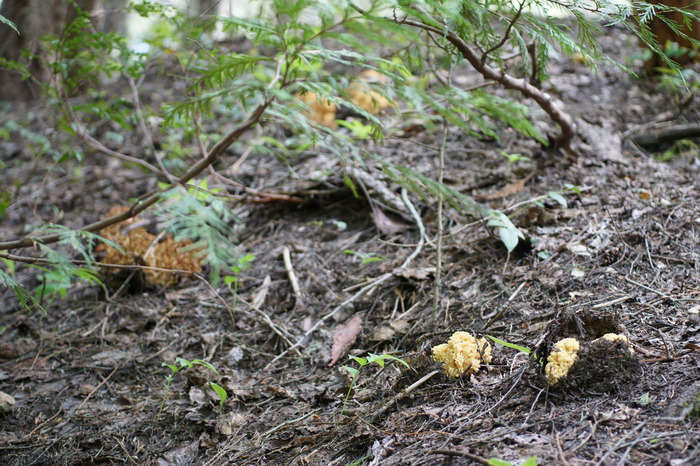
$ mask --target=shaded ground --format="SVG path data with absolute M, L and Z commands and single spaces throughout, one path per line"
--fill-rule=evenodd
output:
M 579 121 L 585 139 L 574 162 L 543 152 L 533 143 L 508 134 L 501 142 L 470 139 L 455 129 L 448 131 L 446 183 L 509 215 L 536 243 L 508 257 L 497 238 L 482 223 L 447 212 L 440 299 L 443 312 L 433 321 L 435 207 L 411 195 L 426 230 L 424 246 L 412 217 L 385 219 L 364 198 L 355 199 L 338 176 L 338 164 L 326 154 L 310 152 L 290 161 L 292 170 L 273 157 L 252 155 L 233 176 L 259 190 L 301 196 L 307 203 L 240 204 L 242 251 L 256 255 L 251 267 L 243 271 L 236 299 L 230 290 L 189 279 L 170 289 L 105 297 L 98 288 L 83 287 L 49 306 L 47 315 L 26 315 L 5 292 L 0 321 L 0 385 L 17 400 L 14 409 L 1 419 L 0 452 L 1 464 L 480 464 L 493 457 L 518 463 L 533 455 L 543 464 L 697 464 L 700 430 L 698 416 L 700 325 L 700 174 L 697 144 L 666 163 L 652 157 L 670 146 L 644 150 L 621 138 L 622 133 L 663 119 L 679 123 L 700 121 L 698 101 L 680 110 L 671 95 L 610 67 L 595 75 L 576 63 L 562 62 L 553 69 L 553 87 Z M 641 361 L 639 372 L 622 382 L 609 373 L 606 382 L 565 389 L 548 387 L 536 362 L 513 349 L 495 345 L 493 363 L 472 376 L 450 381 L 430 359 L 430 350 L 457 329 L 486 334 L 532 349 L 544 341 L 546 324 L 568 318 L 577 333 L 575 316 L 612 315 Z M 110 207 L 151 189 L 139 173 L 97 158 L 82 169 L 81 183 L 73 183 L 66 165 L 32 168 L 21 148 L 4 147 L 6 185 L 19 180 L 24 203 L 10 206 L 0 227 L 4 238 L 20 237 L 25 223 L 56 221 L 74 227 L 100 218 Z M 355 316 L 361 316 L 361 330 L 349 354 L 392 354 L 409 362 L 410 370 L 395 363 L 364 368 L 349 404 L 341 414 L 348 378 L 337 366 L 348 363 L 347 355 L 329 368 L 334 332 Z M 438 134 L 419 131 L 407 137 L 388 139 L 381 155 L 436 177 Z M 159 412 L 167 369 L 160 365 L 178 357 L 207 360 L 217 368 L 218 375 L 200 366 L 175 375 L 163 412 Z M 569 183 L 582 188 L 579 195 L 568 195 L 566 208 L 548 197 L 535 204 L 530 201 Z M 614 29 L 604 43 L 612 51 L 634 49 L 634 41 Z M 224 387 L 230 396 L 221 414 L 209 380 Z M 283 259 L 287 247 L 301 291 L 294 293 Z M 369 280 L 391 274 L 373 289 L 344 306 Z M 536 161 L 507 164 L 500 152 L 519 153 Z M 399 194 L 377 171 L 369 171 L 374 179 Z M 278 357 L 307 333 L 303 346 Z M 419 253 L 405 269 L 401 265 L 418 247 Z M 363 265 L 361 257 L 385 257 Z M 369 185 L 375 201 L 386 200 Z

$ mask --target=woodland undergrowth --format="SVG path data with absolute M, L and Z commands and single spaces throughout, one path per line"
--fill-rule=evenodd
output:
M 274 0 L 263 3 L 255 18 L 215 17 L 222 40 L 216 40 L 205 18 L 191 18 L 171 7 L 148 1 L 131 2 L 130 11 L 156 21 L 145 39 L 149 51 L 137 51 L 119 34 L 97 32 L 87 11 L 66 27 L 64 35 L 45 38 L 39 56 L 53 71 L 50 82 L 30 74 L 26 58 L 17 62 L 0 59 L 0 65 L 42 89 L 44 106 L 54 110 L 55 137 L 49 140 L 6 120 L 1 133 L 30 147 L 36 158 L 49 157 L 56 163 L 93 163 L 99 157 L 115 158 L 158 180 L 159 189 L 123 202 L 127 208 L 76 229 L 54 224 L 41 225 L 23 237 L 0 242 L 0 283 L 13 291 L 21 307 L 39 309 L 50 299 L 64 294 L 76 279 L 104 285 L 105 270 L 138 269 L 200 275 L 195 269 L 144 261 L 156 243 L 169 238 L 208 269 L 208 282 L 216 287 L 222 275 L 235 275 L 245 255 L 236 249 L 236 206 L 244 196 L 269 196 L 215 171 L 218 161 L 232 159 L 232 152 L 257 151 L 286 160 L 311 148 L 335 156 L 339 175 L 358 196 L 371 167 L 379 168 L 391 191 L 401 187 L 422 200 L 483 221 L 487 228 L 495 229 L 509 252 L 525 237 L 505 214 L 487 207 L 410 166 L 392 163 L 370 149 L 381 144 L 397 123 L 412 117 L 431 131 L 453 125 L 471 136 L 498 139 L 506 129 L 541 143 L 543 154 L 570 150 L 577 127 L 561 102 L 543 90 L 551 61 L 562 54 L 575 57 L 592 68 L 611 60 L 603 54 L 596 38 L 607 25 L 621 25 L 634 31 L 653 53 L 661 55 L 671 70 L 676 68 L 648 29 L 652 17 L 675 8 L 638 2 L 629 5 L 605 0 L 594 2 L 536 0 L 510 1 L 405 1 L 375 0 L 361 7 L 351 1 Z M 159 219 L 159 229 L 137 258 L 126 246 L 103 232 L 148 210 Z M 151 69 L 172 61 L 187 88 L 181 98 L 160 106 L 148 106 L 139 92 L 146 81 L 160 79 Z M 141 133 L 143 154 L 126 154 L 110 148 L 96 129 L 106 122 L 117 129 L 110 137 Z M 312 109 L 318 103 L 356 116 L 355 126 L 316 123 Z M 374 100 L 389 101 L 388 118 L 354 102 L 348 90 L 360 84 Z M 468 89 L 452 84 L 448 71 L 458 66 L 470 66 L 484 78 Z M 42 284 L 34 291 L 17 280 L 19 267 L 37 268 Z M 557 130 L 544 135 L 532 119 L 533 108 L 550 118 Z M 226 133 L 206 131 L 207 123 L 223 116 L 235 125 Z M 108 247 L 123 255 L 125 263 L 104 263 L 95 255 Z M 280 132 L 251 133 L 254 128 L 275 126 L 294 136 L 284 139 L 271 136 Z M 0 215 L 21 200 L 3 192 Z M 382 79 L 358 84 L 362 70 L 377 73 Z M 129 92 L 117 97 L 107 89 L 117 81 Z M 680 10 L 687 21 L 698 21 L 697 10 Z M 247 50 L 232 50 L 230 44 L 248 44 Z M 369 136 L 376 146 L 362 142 Z

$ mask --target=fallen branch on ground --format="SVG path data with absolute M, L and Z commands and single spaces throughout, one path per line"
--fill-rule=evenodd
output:
M 640 146 L 646 147 L 686 138 L 700 137 L 700 123 L 690 123 L 692 124 L 677 125 L 659 128 L 649 128 L 635 129 L 627 137 Z

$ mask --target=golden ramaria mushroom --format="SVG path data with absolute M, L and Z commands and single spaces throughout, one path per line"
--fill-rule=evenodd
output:
M 371 87 L 370 83 L 379 83 L 386 84 L 388 80 L 386 76 L 374 70 L 366 70 L 359 74 L 358 79 L 345 90 L 353 104 L 371 114 L 376 114 L 389 107 L 394 106 L 392 102 Z
M 312 92 L 300 93 L 302 92 L 297 92 L 293 96 L 308 105 L 308 110 L 303 113 L 314 123 L 328 127 L 332 129 L 337 129 L 338 126 L 336 122 L 336 105 L 328 100 L 320 98 L 316 93 Z
M 629 346 L 629 342 L 628 338 L 624 335 L 617 334 L 613 333 L 607 333 L 597 340 L 594 341 L 597 341 L 603 339 L 610 341 L 619 341 L 623 342 L 628 346 L 630 354 L 634 354 L 634 350 Z
M 446 344 L 441 344 L 432 348 L 433 358 L 438 362 L 442 363 L 444 372 L 451 378 L 456 378 L 464 374 L 470 375 L 478 371 L 482 364 L 487 364 L 491 362 L 491 346 L 484 338 L 478 339 L 466 332 L 458 331 L 451 336 Z
M 201 248 L 192 248 L 190 240 L 177 241 L 170 235 L 166 235 L 162 241 L 142 227 L 134 228 L 125 233 L 120 232 L 122 227 L 131 225 L 140 220 L 137 216 L 105 228 L 99 233 L 106 239 L 118 245 L 120 250 L 109 244 L 102 244 L 98 247 L 98 251 L 105 250 L 104 264 L 135 266 L 140 265 L 156 268 L 180 270 L 186 273 L 176 273 L 163 270 L 144 269 L 144 274 L 147 284 L 157 286 L 170 286 L 176 284 L 179 280 L 181 275 L 188 275 L 201 272 Z M 129 211 L 129 207 L 116 206 L 109 210 L 109 217 Z M 112 268 L 105 270 L 113 272 Z
M 574 338 L 566 338 L 555 343 L 553 351 L 549 355 L 547 359 L 547 364 L 545 368 L 545 374 L 547 379 L 551 385 L 556 384 L 559 380 L 567 375 L 577 358 L 580 347 L 579 341 Z

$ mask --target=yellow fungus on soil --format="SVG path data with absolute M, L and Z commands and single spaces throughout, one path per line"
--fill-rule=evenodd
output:
M 446 344 L 438 345 L 432 348 L 433 358 L 437 361 L 443 363 L 443 369 L 450 378 L 456 378 L 466 373 L 467 375 L 472 374 L 478 371 L 481 364 L 487 364 L 491 362 L 491 346 L 484 338 L 478 339 L 466 332 L 458 331 L 451 336 Z
M 547 359 L 547 364 L 545 368 L 545 374 L 547 379 L 551 385 L 555 384 L 561 379 L 567 375 L 577 358 L 580 346 L 579 341 L 573 338 L 565 338 L 554 344 L 554 349 L 549 355 Z

